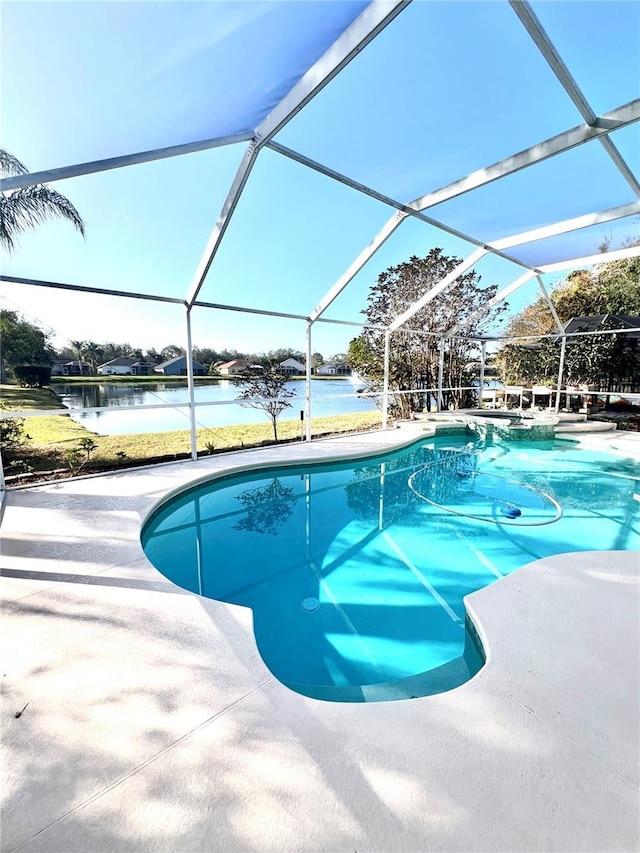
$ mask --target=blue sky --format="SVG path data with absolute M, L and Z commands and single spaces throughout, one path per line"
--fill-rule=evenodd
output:
M 35 171 L 253 129 L 366 4 L 337 2 L 43 2 L 7 0 L 2 9 L 2 144 Z M 396 198 L 407 201 L 580 123 L 580 116 L 506 2 L 428 2 L 416 0 L 278 135 L 275 140 Z M 88 225 L 85 241 L 66 223 L 53 222 L 22 237 L 16 254 L 1 261 L 3 274 L 184 298 L 245 148 L 236 145 L 67 180 L 54 185 L 73 201 Z M 207 301 L 307 314 L 393 213 L 392 209 L 268 150 L 261 152 L 200 296 Z M 600 147 L 592 143 L 434 209 L 429 214 L 483 241 L 634 200 L 633 195 Z M 639 96 L 640 3 L 634 2 L 548 2 L 532 4 L 594 109 L 603 113 Z M 144 347 L 184 344 L 183 311 L 178 307 L 1 284 L 2 303 L 53 330 L 57 346 L 73 338 L 125 341 Z M 404 223 L 326 314 L 335 318 L 357 320 L 379 271 L 437 245 L 463 258 L 475 247 L 415 221 Z M 304 324 L 201 309 L 193 315 L 196 345 L 265 351 L 282 345 L 304 348 Z M 637 218 L 577 234 L 556 245 L 528 247 L 526 260 L 538 263 L 594 252 L 604 235 L 615 243 L 637 231 Z M 327 355 L 346 349 L 354 330 L 320 324 L 314 328 L 313 348 Z M 477 266 L 484 284 L 506 285 L 520 276 L 520 267 L 490 258 Z M 639 168 L 640 136 L 637 124 L 612 136 L 632 167 Z

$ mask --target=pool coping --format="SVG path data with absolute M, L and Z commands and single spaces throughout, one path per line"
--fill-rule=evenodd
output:
M 539 560 L 464 600 L 484 645 L 488 663 L 475 678 L 452 691 L 418 700 L 350 705 L 313 700 L 291 692 L 268 673 L 254 647 L 251 617 L 242 608 L 192 597 L 162 578 L 142 553 L 138 535 L 143 521 L 168 495 L 218 473 L 314 460 L 356 458 L 406 446 L 433 431 L 410 423 L 396 430 L 275 447 L 40 485 L 7 493 L 3 532 L 3 632 L 10 654 L 4 669 L 3 742 L 6 781 L 2 849 L 65 851 L 140 850 L 630 850 L 638 845 L 638 719 L 640 623 L 636 594 L 640 565 L 639 552 L 589 552 Z M 562 438 L 640 458 L 640 436 L 618 432 Z

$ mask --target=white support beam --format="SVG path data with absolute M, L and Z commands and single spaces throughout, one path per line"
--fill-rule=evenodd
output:
M 444 202 L 576 147 L 591 140 L 605 135 L 612 131 L 626 126 L 640 119 L 640 98 L 607 113 L 597 120 L 596 125 L 583 124 L 570 129 L 522 151 L 438 189 L 411 203 L 420 211 Z
M 79 285 L 20 277 L 4 275 L 0 275 L 0 280 L 9 283 L 22 284 L 30 286 L 43 287 L 112 296 L 161 302 L 174 304 L 185 305 L 185 300 L 181 298 L 165 297 L 149 294 L 133 292 Z
M 324 54 L 302 77 L 256 129 L 255 137 L 261 147 L 277 133 L 356 56 L 390 23 L 410 4 L 410 0 L 372 0 L 359 17 L 350 25 Z
M 465 320 L 452 327 L 444 333 L 446 338 L 455 337 L 465 327 L 474 323 L 491 310 L 495 305 L 504 300 L 534 277 L 535 271 L 527 271 L 525 274 L 497 293 L 483 305 L 470 314 Z
M 402 217 L 395 216 L 385 225 L 385 229 L 395 222 L 396 227 L 407 217 L 411 217 L 439 229 L 452 236 L 477 246 L 486 245 L 481 241 L 476 239 L 467 234 L 425 214 L 408 204 L 403 203 L 369 186 L 355 180 L 301 153 L 275 142 L 271 141 L 265 146 L 270 149 L 354 190 L 394 208 L 406 216 Z M 496 251 L 496 254 L 520 266 L 528 266 L 517 259 Z
M 434 299 L 442 292 L 455 282 L 458 277 L 463 274 L 472 267 L 488 253 L 488 249 L 480 248 L 469 256 L 459 264 L 443 279 L 438 283 L 432 287 L 417 301 L 391 323 L 389 327 L 391 331 L 395 331 L 401 327 L 419 311 Z
M 640 200 L 635 202 L 569 219 L 498 240 L 488 244 L 491 249 L 501 250 L 548 238 L 595 225 L 635 215 L 640 213 Z
M 561 392 L 564 370 L 566 347 L 566 335 L 562 335 L 558 376 L 556 393 L 555 408 L 555 413 L 559 413 Z
M 557 78 L 588 125 L 597 126 L 598 118 L 574 79 L 538 18 L 527 0 L 509 0 L 512 8 Z M 605 150 L 635 194 L 640 197 L 640 184 L 611 139 L 607 136 L 602 136 L 600 141 Z
M 599 142 L 608 154 L 610 158 L 618 169 L 627 183 L 638 197 L 640 197 L 640 183 L 616 146 L 609 136 L 604 136 L 599 138 Z
M 536 276 L 539 288 L 556 324 L 557 329 L 560 334 L 564 334 L 564 327 L 557 313 L 556 309 L 544 284 L 540 275 Z
M 259 150 L 253 141 L 247 147 L 217 221 L 212 231 L 191 283 L 186 299 L 187 304 L 191 307 L 196 300 L 225 233 L 257 157 Z
M 256 128 L 252 143 L 248 146 L 191 283 L 186 299 L 189 307 L 195 302 L 216 254 L 260 150 L 381 31 L 409 4 L 410 0 L 397 0 L 391 4 L 386 0 L 373 0 L 362 13 L 302 77 Z
M 564 326 L 561 321 L 549 294 L 539 274 L 536 278 L 545 303 L 549 309 L 556 327 L 557 332 L 560 334 L 564 334 Z
M 443 379 L 444 369 L 445 347 L 445 339 L 442 337 L 438 343 L 439 351 L 438 380 L 437 397 L 437 411 L 441 413 L 443 406 Z
M 591 255 L 555 263 L 539 266 L 538 271 L 542 273 L 549 273 L 561 271 L 569 271 L 581 267 L 586 267 L 640 256 L 640 246 L 635 246 L 608 252 Z
M 486 363 L 486 353 L 487 343 L 484 339 L 481 344 L 481 356 L 479 382 L 479 393 L 478 408 L 483 409 L 483 397 Z
M 509 0 L 510 5 L 563 87 L 586 122 L 594 125 L 596 117 L 589 104 L 570 73 L 530 5 L 526 0 Z
M 395 231 L 408 215 L 413 215 L 436 227 L 441 228 L 476 245 L 480 245 L 478 241 L 426 217 L 419 212 L 428 208 L 509 175 L 582 144 L 600 135 L 634 122 L 640 119 L 640 98 L 606 114 L 600 119 L 601 127 L 595 128 L 587 124 L 573 128 L 461 179 L 418 198 L 406 205 L 400 205 L 391 200 L 379 198 L 388 203 L 392 203 L 399 208 L 399 212 L 390 218 L 368 246 L 329 290 L 309 316 L 316 321 Z M 305 158 L 279 146 L 273 147 L 286 156 L 292 156 L 305 164 L 360 190 L 356 184 Z M 491 248 L 497 255 L 503 250 L 493 243 Z M 368 187 L 360 191 L 375 195 Z M 507 257 L 511 261 L 527 266 L 515 259 Z
M 327 309 L 365 265 L 368 261 L 389 238 L 404 219 L 406 215 L 399 212 L 390 218 L 373 240 L 359 255 L 346 271 L 334 284 L 309 315 L 311 321 L 315 322 Z
M 390 369 L 389 371 L 390 355 L 390 332 L 386 329 L 384 339 L 384 352 L 383 375 L 383 391 L 382 414 L 382 430 L 387 429 L 388 422 L 389 389 Z
M 640 247 L 635 246 L 623 249 L 548 265 L 529 271 L 500 291 L 486 303 L 470 315 L 462 322 L 455 325 L 444 333 L 447 338 L 456 336 L 465 327 L 474 323 L 498 303 L 503 301 L 537 274 L 539 286 L 554 316 L 555 321 L 561 332 L 562 327 L 539 274 L 573 269 L 579 266 L 585 266 L 640 256 Z M 618 208 L 613 208 L 600 214 L 591 214 L 543 228 L 517 235 L 499 242 L 501 246 L 516 245 L 516 241 L 524 243 L 530 240 L 574 230 L 573 224 L 578 228 L 594 224 L 594 218 L 599 222 L 608 221 L 637 213 L 638 203 L 634 202 Z
M 116 157 L 82 163 L 9 177 L 0 180 L 0 190 L 4 193 L 14 190 L 44 183 L 50 183 L 84 175 L 107 171 L 142 163 L 164 159 L 249 141 L 253 135 L 250 131 L 168 147 Z
M 191 456 L 192 460 L 197 460 L 197 445 L 196 426 L 195 403 L 193 361 L 193 353 L 191 323 L 191 310 L 187 305 L 186 312 L 186 358 L 187 384 L 189 396 L 190 443 Z
M 306 419 L 305 432 L 305 441 L 310 442 L 312 437 L 311 432 L 312 405 L 311 394 L 312 347 L 312 322 L 307 320 L 306 329 L 306 360 L 305 373 L 306 377 L 305 398 L 305 415 Z

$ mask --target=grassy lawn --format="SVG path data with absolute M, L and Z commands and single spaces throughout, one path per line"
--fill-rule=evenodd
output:
M 8 408 L 14 410 L 61 409 L 66 408 L 55 395 L 53 391 L 48 388 L 39 389 L 35 388 L 27 388 L 3 383 L 0 387 L 0 401 Z
M 190 453 L 190 430 L 143 434 L 102 436 L 91 432 L 75 422 L 67 414 L 26 418 L 24 427 L 31 440 L 6 454 L 5 466 L 6 474 L 19 473 L 20 467 L 25 465 L 36 473 L 69 467 L 66 457 L 68 451 L 79 446 L 80 440 L 90 438 L 97 446 L 91 453 L 90 463 L 83 470 L 90 471 L 92 467 L 111 468 L 176 458 Z M 200 453 L 214 452 L 251 447 L 273 442 L 273 431 L 265 416 L 265 423 L 197 429 L 197 448 Z M 377 427 L 381 422 L 380 412 L 370 412 L 311 419 L 313 436 L 360 431 Z M 27 389 L 2 384 L 0 394 L 5 408 L 19 410 L 64 408 L 48 389 Z M 299 419 L 282 420 L 278 424 L 279 440 L 300 440 L 301 426 Z

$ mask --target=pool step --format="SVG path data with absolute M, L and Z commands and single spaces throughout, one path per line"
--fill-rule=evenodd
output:
M 569 422 L 559 423 L 555 428 L 555 433 L 563 433 L 586 432 L 592 433 L 616 431 L 616 423 L 603 422 L 587 421 L 583 422 L 567 423 Z

